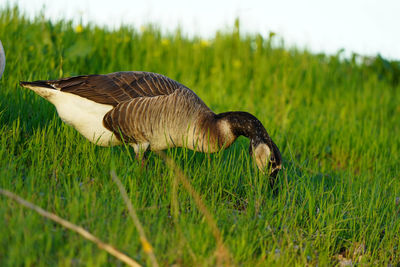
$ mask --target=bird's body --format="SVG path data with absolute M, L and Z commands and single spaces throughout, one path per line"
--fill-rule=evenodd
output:
M 63 121 L 72 126 L 90 141 L 98 145 L 107 146 L 119 145 L 124 142 L 129 144 L 134 148 L 136 153 L 147 150 L 161 150 L 172 147 L 186 147 L 193 150 L 211 153 L 230 146 L 238 136 L 243 135 L 251 139 L 251 150 L 255 150 L 256 161 L 258 165 L 264 167 L 271 162 L 275 162 L 273 169 L 279 172 L 280 166 L 280 152 L 258 119 L 246 112 L 231 112 L 216 114 L 191 90 L 185 86 L 169 78 L 159 74 L 146 72 L 117 72 L 105 75 L 95 75 L 79 76 L 55 80 L 28 82 L 20 82 L 21 86 L 31 89 L 52 103 Z
M 2 76 L 3 72 L 5 68 L 5 64 L 6 62 L 4 49 L 2 45 L 2 43 L 0 40 L 0 79 Z
M 73 77 L 56 81 L 39 81 L 31 83 L 21 83 L 21 85 L 31 89 L 54 105 L 61 119 L 66 123 L 72 126 L 93 143 L 103 146 L 111 146 L 121 144 L 122 139 L 133 146 L 137 150 L 142 149 L 161 150 L 171 147 L 184 147 L 203 152 L 217 152 L 223 145 L 228 146 L 233 142 L 233 136 L 228 130 L 224 128 L 224 124 L 212 125 L 215 115 L 194 92 L 182 85 L 164 76 L 158 74 L 142 72 L 119 72 L 106 75 L 94 75 Z

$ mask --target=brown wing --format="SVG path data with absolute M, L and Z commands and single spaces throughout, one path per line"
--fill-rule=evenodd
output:
M 42 81 L 51 86 L 64 92 L 67 92 L 81 96 L 99 103 L 116 106 L 120 103 L 125 102 L 138 97 L 151 97 L 172 94 L 176 89 L 180 88 L 190 90 L 178 82 L 159 74 L 147 72 L 116 72 L 104 75 L 92 75 L 71 77 L 58 80 Z

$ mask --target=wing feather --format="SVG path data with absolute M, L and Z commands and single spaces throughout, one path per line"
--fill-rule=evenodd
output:
M 116 106 L 120 103 L 125 102 L 140 97 L 152 97 L 171 94 L 178 89 L 191 90 L 183 85 L 165 76 L 159 74 L 147 72 L 117 72 L 104 75 L 93 75 L 77 76 L 58 80 L 40 81 L 49 85 L 58 90 L 78 95 L 102 104 L 107 104 Z

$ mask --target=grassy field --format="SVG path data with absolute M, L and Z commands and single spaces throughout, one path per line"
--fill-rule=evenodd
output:
M 268 178 L 258 173 L 248 153 L 249 140 L 241 137 L 231 148 L 211 156 L 182 149 L 171 149 L 166 152 L 184 172 L 216 220 L 233 265 L 246 266 L 268 266 L 306 265 L 331 266 L 350 261 L 354 264 L 394 266 L 400 264 L 400 63 L 388 61 L 380 57 L 366 58 L 356 55 L 348 59 L 341 59 L 340 53 L 332 56 L 312 53 L 294 48 L 284 48 L 283 43 L 271 34 L 270 38 L 241 34 L 238 22 L 231 31 L 217 32 L 212 39 L 187 38 L 178 30 L 164 34 L 155 26 L 137 28 L 128 26 L 113 30 L 90 25 L 82 27 L 67 21 L 52 23 L 41 17 L 29 21 L 15 9 L 0 10 L 0 37 L 7 55 L 6 69 L 0 83 L 0 188 L 12 191 L 31 202 L 83 227 L 146 266 L 150 263 L 142 249 L 138 232 L 129 216 L 118 188 L 110 176 L 110 171 L 115 170 L 126 189 L 161 266 L 212 266 L 217 263 L 216 242 L 209 224 L 188 192 L 181 185 L 173 191 L 175 173 L 157 154 L 150 154 L 147 168 L 143 169 L 134 159 L 133 150 L 124 147 L 104 148 L 93 145 L 59 119 L 53 106 L 32 92 L 18 86 L 19 80 L 53 79 L 82 74 L 105 73 L 126 70 L 143 70 L 164 74 L 192 88 L 216 113 L 234 110 L 248 111 L 260 119 L 282 152 L 285 168 L 278 176 L 279 193 L 274 195 L 268 185 Z M 101 250 L 94 244 L 4 197 L 0 197 L 0 266 L 106 266 L 123 265 L 120 261 Z M 174 197 L 178 200 L 179 212 L 173 212 Z

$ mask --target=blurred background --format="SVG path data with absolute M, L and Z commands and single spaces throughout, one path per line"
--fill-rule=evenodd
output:
M 318 53 L 336 54 L 339 50 L 343 56 L 349 56 L 353 53 L 369 56 L 375 56 L 379 54 L 386 59 L 393 60 L 400 59 L 400 36 L 399 32 L 400 22 L 400 1 L 394 0 L 354 0 L 350 1 L 342 0 L 328 1 L 310 0 L 298 1 L 294 0 L 268 1 L 211 0 L 195 1 L 172 0 L 168 1 L 152 0 L 147 1 L 125 0 L 70 0 L 66 1 L 54 0 L 1 0 L 0 8 L 17 5 L 21 11 L 31 18 L 40 13 L 46 17 L 55 21 L 63 18 L 71 19 L 78 24 L 85 25 L 90 22 L 100 25 L 116 28 L 123 24 L 138 27 L 151 23 L 159 26 L 163 32 L 173 31 L 180 26 L 183 33 L 191 37 L 195 35 L 205 38 L 213 36 L 216 31 L 232 27 L 236 18 L 240 20 L 242 33 L 258 33 L 267 37 L 271 32 L 276 33 L 285 40 L 285 46 L 303 48 Z

